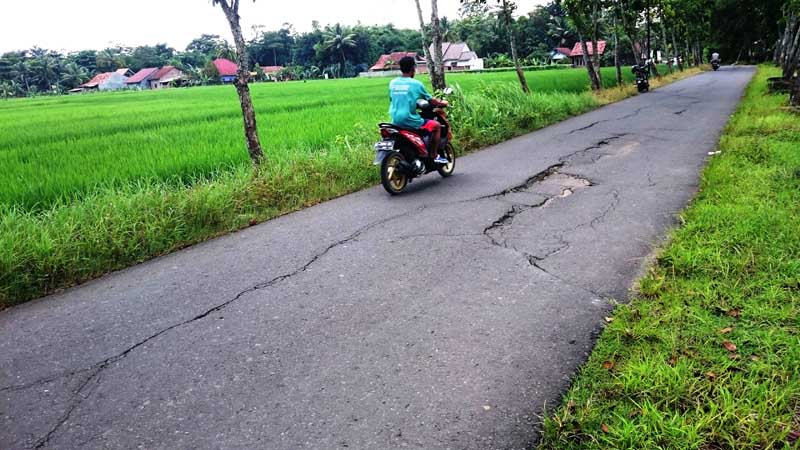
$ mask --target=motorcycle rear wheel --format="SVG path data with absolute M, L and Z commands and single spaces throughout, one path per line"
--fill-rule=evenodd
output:
M 440 175 L 445 178 L 450 176 L 453 174 L 455 167 L 455 153 L 452 146 L 448 141 L 445 151 L 445 156 L 449 161 L 449 163 L 445 165 L 441 165 L 437 167 L 437 170 Z
M 404 159 L 400 153 L 392 153 L 384 158 L 381 164 L 381 182 L 385 190 L 392 195 L 396 195 L 402 192 L 408 184 L 408 178 L 405 174 L 401 173 L 398 167 Z

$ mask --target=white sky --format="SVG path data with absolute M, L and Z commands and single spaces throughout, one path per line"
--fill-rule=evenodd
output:
M 21 1 L 4 1 L 0 13 L 0 52 L 30 48 L 35 45 L 44 48 L 65 51 L 85 49 L 100 49 L 117 44 L 132 46 L 165 43 L 181 51 L 192 39 L 204 33 L 217 34 L 231 41 L 228 25 L 219 7 L 213 8 L 209 0 L 121 0 L 99 1 L 25 0 Z M 417 28 L 418 22 L 414 0 L 259 0 L 254 3 L 248 0 L 241 0 L 240 14 L 246 38 L 252 37 L 251 25 L 264 25 L 267 30 L 280 28 L 284 22 L 292 23 L 298 31 L 310 30 L 312 20 L 317 20 L 323 25 L 330 23 L 355 24 L 359 21 L 364 25 L 393 23 L 399 28 Z M 439 0 L 440 16 L 457 17 L 459 0 Z M 519 12 L 524 13 L 547 0 L 518 0 Z M 430 1 L 420 0 L 423 5 L 426 23 L 430 16 Z

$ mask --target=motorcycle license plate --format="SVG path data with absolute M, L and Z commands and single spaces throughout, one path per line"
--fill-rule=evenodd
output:
M 375 144 L 374 147 L 376 155 L 372 165 L 380 165 L 385 157 L 390 153 L 394 151 L 394 141 L 382 141 Z

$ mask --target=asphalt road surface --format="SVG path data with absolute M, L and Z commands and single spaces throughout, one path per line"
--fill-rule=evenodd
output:
M 377 187 L 321 204 L 0 313 L 0 448 L 97 449 L 525 449 L 535 444 L 543 407 L 556 407 L 575 370 L 585 359 L 615 299 L 624 302 L 647 257 L 697 190 L 699 174 L 755 70 L 725 67 L 595 111 L 460 159 L 452 179 L 430 175 L 413 183 L 405 195 L 393 198 Z

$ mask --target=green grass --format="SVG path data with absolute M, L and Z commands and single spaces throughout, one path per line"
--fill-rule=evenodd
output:
M 388 79 L 353 79 L 253 85 L 253 95 L 267 159 L 266 168 L 254 174 L 247 159 L 238 102 L 232 86 L 142 92 L 127 92 L 0 102 L 0 238 L 0 307 L 12 305 L 219 235 L 377 183 L 377 172 L 371 165 L 371 145 L 378 137 L 376 123 L 386 120 Z M 528 81 L 535 94 L 526 97 L 518 90 L 515 73 L 461 74 L 448 76 L 448 82 L 460 86 L 452 107 L 458 151 L 470 151 L 598 107 L 600 101 L 588 91 L 587 75 L 583 69 L 529 72 Z M 613 67 L 604 71 L 606 84 L 613 84 Z
M 721 155 L 714 158 L 704 173 L 701 192 L 682 217 L 684 225 L 674 233 L 649 274 L 640 281 L 640 292 L 630 304 L 619 306 L 559 409 L 545 419 L 541 449 L 800 449 L 800 332 L 800 117 L 783 109 L 787 97 L 766 94 L 766 77 L 777 75 L 775 69 L 762 67 L 720 141 Z

